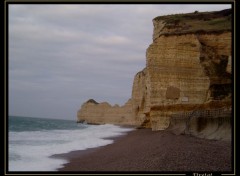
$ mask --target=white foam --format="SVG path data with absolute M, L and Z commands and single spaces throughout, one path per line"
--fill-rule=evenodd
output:
M 55 171 L 68 161 L 54 158 L 49 158 L 49 156 L 56 154 L 65 153 L 76 150 L 84 150 L 89 148 L 93 148 L 106 145 L 113 143 L 113 140 L 107 139 L 107 138 L 124 134 L 126 132 L 133 130 L 129 128 L 121 128 L 117 126 L 113 125 L 98 125 L 94 126 L 89 126 L 88 128 L 76 130 L 55 130 L 37 131 L 15 132 L 9 132 L 9 139 L 10 142 L 9 147 L 9 171 Z

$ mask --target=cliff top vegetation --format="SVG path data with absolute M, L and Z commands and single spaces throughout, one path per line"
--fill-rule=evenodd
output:
M 164 27 L 164 31 L 162 31 L 162 34 L 179 34 L 186 33 L 207 32 L 212 32 L 231 31 L 232 11 L 231 9 L 225 9 L 225 10 L 210 12 L 200 12 L 196 11 L 192 13 L 182 14 L 178 14 L 162 16 L 159 16 L 153 19 L 153 21 L 164 21 L 165 25 Z
M 90 99 L 85 103 L 89 103 L 98 104 L 100 104 L 94 100 L 94 99 Z

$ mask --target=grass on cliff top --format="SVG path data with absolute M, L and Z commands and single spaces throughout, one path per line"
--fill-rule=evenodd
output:
M 171 33 L 175 33 L 175 34 L 179 33 L 192 32 L 207 32 L 209 31 L 214 32 L 223 31 L 227 31 L 231 30 L 231 18 L 232 10 L 230 9 L 226 9 L 226 10 L 211 12 L 201 12 L 201 13 L 196 11 L 192 13 L 182 14 L 169 15 L 165 16 L 160 16 L 153 19 L 156 21 L 162 20 L 165 21 L 165 28 L 171 30 Z

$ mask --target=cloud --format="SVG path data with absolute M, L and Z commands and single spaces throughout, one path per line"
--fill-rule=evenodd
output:
M 9 109 L 10 115 L 18 115 L 57 118 L 68 118 L 75 119 L 77 110 L 83 102 L 90 98 L 94 98 L 98 101 L 108 101 L 112 104 L 124 104 L 130 98 L 134 75 L 145 67 L 145 54 L 147 47 L 152 43 L 152 34 L 153 30 L 152 19 L 157 16 L 178 13 L 192 12 L 196 10 L 201 11 L 208 11 L 225 9 L 230 7 L 230 5 L 191 5 L 183 4 L 179 5 L 153 4 L 145 4 L 91 5 L 84 4 L 64 5 L 51 5 L 9 4 Z

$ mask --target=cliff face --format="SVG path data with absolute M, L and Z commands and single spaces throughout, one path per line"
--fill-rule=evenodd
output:
M 111 107 L 108 103 L 96 105 L 84 104 L 78 114 L 79 119 L 88 119 L 88 121 L 111 123 L 133 124 L 148 128 L 155 130 L 160 130 L 171 129 L 177 133 L 192 134 L 192 135 L 206 137 L 214 131 L 208 129 L 215 129 L 216 138 L 230 138 L 231 126 L 230 122 L 231 114 L 231 76 L 232 72 L 231 65 L 231 9 L 216 12 L 196 13 L 156 17 L 153 21 L 154 26 L 153 35 L 153 42 L 148 48 L 146 52 L 146 67 L 135 75 L 133 84 L 131 100 L 123 107 Z M 221 132 L 217 133 L 216 131 L 224 128 L 228 128 L 226 137 Z M 219 112 L 224 112 L 222 116 L 218 118 L 218 114 L 214 111 Z
M 142 122 L 151 120 L 152 125 L 149 125 L 156 129 L 164 129 L 168 127 L 169 121 L 169 117 L 175 110 L 165 112 L 162 110 L 158 112 L 150 110 L 153 107 L 162 107 L 179 104 L 186 104 L 199 105 L 211 100 L 220 100 L 231 97 L 231 68 L 231 61 L 231 36 L 231 32 L 226 32 L 219 35 L 209 34 L 190 34 L 165 36 L 163 35 L 158 38 L 151 44 L 147 50 L 147 65 L 145 69 L 136 75 L 134 80 L 132 98 L 134 101 L 133 106 L 136 118 Z M 160 116 L 163 118 L 158 118 Z
M 86 121 L 87 123 L 94 124 L 106 124 L 104 123 L 123 125 L 121 124 L 128 125 L 136 125 L 135 121 L 132 115 L 132 102 L 130 98 L 124 105 L 120 107 L 119 105 L 111 106 L 108 102 L 98 103 L 94 100 L 89 100 L 81 106 L 81 107 L 77 114 L 79 123 L 81 121 Z
M 133 115 L 137 124 L 140 125 L 145 121 L 150 119 L 146 119 L 146 117 L 150 111 L 150 91 L 149 87 L 150 85 L 150 81 L 148 73 L 146 68 L 142 71 L 141 71 L 135 75 L 133 84 L 132 93 L 132 101 Z M 146 127 L 150 127 L 149 124 L 148 126 L 144 126 Z

